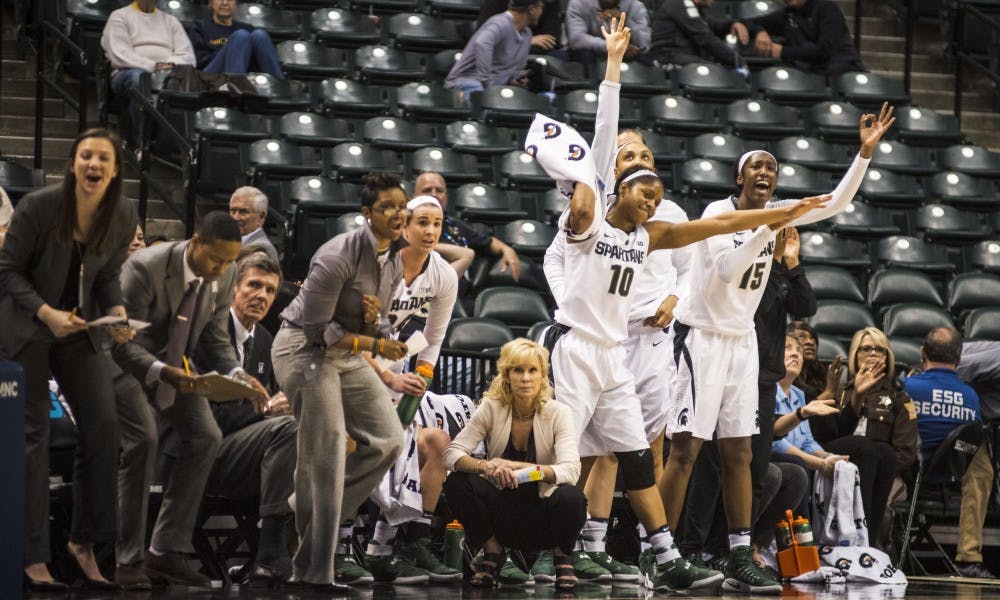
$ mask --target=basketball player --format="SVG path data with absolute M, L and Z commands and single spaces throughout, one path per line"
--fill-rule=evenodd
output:
M 752 490 L 749 466 L 751 457 L 750 436 L 757 431 L 757 381 L 759 364 L 753 317 L 769 277 L 777 230 L 768 226 L 709 238 L 698 245 L 690 277 L 690 292 L 677 306 L 673 328 L 676 377 L 675 402 L 668 428 L 672 446 L 660 485 L 664 493 L 667 522 L 675 527 L 680 516 L 689 476 L 703 441 L 717 437 L 723 480 L 723 500 L 729 527 L 730 554 L 723 586 L 726 591 L 780 594 L 782 586 L 753 562 L 750 541 Z M 775 191 L 778 164 L 773 156 L 763 150 L 745 153 L 738 162 L 735 179 L 740 194 L 711 204 L 703 211 L 702 219 L 764 207 Z M 865 114 L 860 121 L 861 150 L 834 192 L 828 206 L 795 219 L 791 225 L 812 223 L 840 212 L 850 203 L 862 181 L 875 146 L 894 121 L 891 108 L 884 104 L 879 116 Z

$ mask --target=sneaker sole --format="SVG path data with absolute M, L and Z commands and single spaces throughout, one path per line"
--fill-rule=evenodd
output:
M 338 575 L 334 577 L 336 582 L 341 583 L 348 585 L 356 585 L 360 584 L 365 585 L 374 583 L 374 576 L 363 576 L 348 580 Z
M 724 578 L 723 574 L 719 573 L 718 574 L 693 582 L 690 586 L 677 588 L 672 588 L 665 584 L 653 588 L 658 591 L 667 591 L 682 592 L 688 590 L 696 590 L 715 586 Z M 647 585 L 651 583 L 647 576 Z
M 431 582 L 440 583 L 459 581 L 462 579 L 462 573 L 458 572 L 450 574 L 437 574 L 430 572 L 428 572 L 429 577 Z
M 517 580 L 505 579 L 501 577 L 498 581 L 500 585 L 514 587 L 528 586 L 532 586 L 535 584 L 535 580 L 532 578 L 525 580 Z
M 612 574 L 612 581 L 616 583 L 633 583 L 637 584 L 642 582 L 644 580 L 644 576 L 640 573 L 624 573 L 620 574 Z
M 536 574 L 532 574 L 534 581 L 539 582 L 543 582 L 547 583 L 556 581 L 555 575 L 543 574 Z
M 203 582 L 196 582 L 171 575 L 145 566 L 144 569 L 151 582 L 151 586 L 165 587 L 180 586 L 185 586 L 191 588 L 208 589 L 212 589 L 212 585 L 210 579 L 207 583 Z
M 612 582 L 613 577 L 610 573 L 606 573 L 592 577 L 588 577 L 579 573 L 575 573 L 576 576 L 579 582 Z
M 417 576 L 413 576 L 397 577 L 391 580 L 379 580 L 375 579 L 374 581 L 378 583 L 405 585 L 424 585 L 428 583 L 430 577 L 426 575 L 419 575 Z
M 746 583 L 734 578 L 726 578 L 722 586 L 723 590 L 731 592 L 751 594 L 780 595 L 784 587 L 780 584 L 765 586 L 754 586 Z

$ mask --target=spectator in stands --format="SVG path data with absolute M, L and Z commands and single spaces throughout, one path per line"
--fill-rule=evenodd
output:
M 836 395 L 838 414 L 811 418 L 810 425 L 813 436 L 826 450 L 851 457 L 851 461 L 859 466 L 859 470 L 878 469 L 871 490 L 867 490 L 862 480 L 862 498 L 871 497 L 871 503 L 864 506 L 869 522 L 869 534 L 874 546 L 882 546 L 884 513 L 896 476 L 909 471 L 916 459 L 918 439 L 915 407 L 909 397 L 896 383 L 894 354 L 884 333 L 872 326 L 855 332 L 847 361 L 849 383 Z M 872 463 L 871 467 L 863 466 L 863 461 Z
M 728 34 L 734 35 L 740 45 L 747 45 L 759 31 L 758 27 L 749 28 L 747 24 L 727 18 L 719 18 L 708 12 L 714 0 L 664 0 L 652 15 L 652 56 L 663 68 L 670 69 L 697 62 L 716 62 L 728 67 L 739 68 L 746 66 L 737 48 L 726 43 L 725 38 Z
M 627 15 L 628 26 L 631 31 L 631 42 L 625 54 L 625 61 L 637 60 L 645 64 L 652 64 L 652 57 L 648 54 L 651 47 L 651 33 L 647 9 L 640 0 L 570 0 L 567 10 L 566 21 L 568 46 L 571 50 L 571 57 L 585 64 L 594 65 L 598 59 L 605 60 L 607 56 L 606 41 L 601 33 L 602 27 L 608 29 L 612 18 L 620 19 L 623 15 Z
M 989 422 L 1000 418 L 1000 342 L 994 341 L 966 341 L 963 345 L 961 360 L 957 371 L 960 378 L 971 386 L 977 392 L 980 402 L 980 409 L 983 420 Z
M 226 331 L 233 297 L 234 261 L 241 248 L 239 230 L 233 218 L 221 211 L 206 213 L 190 240 L 166 243 L 134 255 L 123 267 L 121 280 L 125 306 L 131 316 L 150 323 L 132 342 L 112 347 L 112 355 L 124 373 L 115 381 L 123 453 L 119 469 L 119 513 L 131 523 L 120 527 L 116 549 L 119 565 L 115 579 L 125 587 L 148 587 L 150 580 L 197 587 L 211 587 L 210 579 L 188 566 L 184 558 L 193 532 L 202 495 L 223 437 L 204 396 L 194 394 L 195 373 L 213 370 L 243 382 L 256 390 L 252 399 L 257 410 L 263 412 L 269 395 L 259 382 L 243 370 Z M 159 425 L 171 427 L 177 438 L 177 448 L 148 551 L 140 568 L 146 531 L 145 518 L 149 486 L 154 474 Z M 190 364 L 185 353 L 187 348 L 196 348 L 199 354 Z
M 561 40 L 563 28 L 560 0 L 543 0 L 542 14 L 537 24 L 532 26 L 531 54 L 551 54 L 567 58 L 561 46 Z M 479 16 L 476 22 L 477 29 L 483 25 L 490 17 L 502 13 L 508 9 L 510 0 L 484 0 L 481 4 Z
M 131 256 L 136 252 L 147 247 L 145 242 L 144 235 L 141 225 L 137 225 L 136 230 L 128 249 L 128 255 Z
M 300 545 L 293 562 L 293 578 L 317 592 L 344 594 L 348 588 L 335 582 L 334 553 L 341 514 L 352 515 L 362 504 L 402 452 L 403 434 L 386 387 L 359 354 L 365 350 L 394 362 L 407 355 L 406 343 L 392 339 L 388 316 L 392 295 L 402 279 L 403 269 L 399 253 L 403 243 L 401 238 L 408 210 L 407 200 L 398 177 L 387 172 L 367 175 L 361 193 L 361 211 L 366 223 L 355 230 L 337 236 L 320 247 L 312 257 L 309 272 L 300 293 L 282 313 L 284 324 L 276 335 L 272 353 L 276 379 L 291 402 L 299 423 L 297 464 L 295 470 L 295 513 Z M 347 436 L 360 442 L 348 460 L 346 453 Z
M 481 91 L 489 86 L 508 85 L 527 87 L 528 79 L 525 68 L 532 40 L 532 27 L 537 24 L 542 13 L 543 0 L 511 0 L 508 9 L 504 12 L 488 19 L 473 35 L 462 52 L 461 57 L 452 68 L 445 81 L 445 88 L 463 90 L 467 99 L 473 91 Z
M 840 6 L 834 0 L 784 0 L 786 5 L 784 19 L 768 19 L 767 24 L 772 24 L 770 30 L 758 32 L 754 40 L 754 49 L 757 54 L 774 58 L 801 69 L 831 76 L 835 76 L 845 72 L 866 70 L 857 51 Z M 772 40 L 769 33 L 784 38 L 784 43 L 780 44 Z
M 112 12 L 103 31 L 101 44 L 113 68 L 111 83 L 112 94 L 124 99 L 130 90 L 143 91 L 141 83 L 143 74 L 169 69 L 176 65 L 195 65 L 195 55 L 185 30 L 176 17 L 156 9 L 156 0 L 136 0 L 130 4 Z M 133 150 L 139 150 L 142 138 L 138 104 L 127 100 L 131 136 L 127 139 Z
M 253 404 L 246 400 L 211 404 L 212 413 L 223 435 L 218 454 L 206 487 L 206 494 L 234 500 L 259 499 L 260 533 L 251 581 L 283 582 L 291 575 L 291 564 L 284 533 L 293 516 L 288 500 L 293 490 L 293 475 L 296 459 L 296 424 L 287 399 L 275 386 L 271 363 L 272 335 L 259 322 L 268 311 L 276 295 L 281 279 L 280 269 L 277 263 L 264 254 L 256 253 L 237 263 L 234 293 L 229 319 L 230 340 L 245 371 L 255 377 L 273 394 L 264 413 L 255 412 Z
M 470 544 L 484 547 L 484 555 L 469 583 L 477 587 L 493 587 L 499 579 L 499 570 L 505 561 L 505 547 L 519 549 L 553 549 L 557 590 L 574 589 L 576 580 L 570 560 L 578 535 L 586 518 L 586 499 L 575 485 L 580 474 L 577 435 L 571 414 L 565 405 L 552 401 L 552 391 L 548 381 L 548 351 L 536 343 L 522 338 L 507 343 L 502 347 L 497 366 L 498 372 L 478 409 L 467 426 L 458 434 L 445 452 L 445 465 L 453 472 L 445 482 L 445 493 L 454 512 L 464 526 Z M 518 484 L 517 474 L 524 469 L 538 469 L 540 478 Z M 487 459 L 477 459 L 472 456 L 481 442 L 486 444 Z
M 441 243 L 471 248 L 477 256 L 500 257 L 503 271 L 510 270 L 513 279 L 517 281 L 520 277 L 521 263 L 517 253 L 508 245 L 497 238 L 477 230 L 463 220 L 447 215 L 448 194 L 445 180 L 438 172 L 424 172 L 417 177 L 414 186 L 414 195 L 427 195 L 435 197 L 446 212 L 440 239 Z
M 233 16 L 238 0 L 209 0 L 211 16 L 195 21 L 191 28 L 189 36 L 196 56 L 196 64 L 197 68 L 208 73 L 267 73 L 279 79 L 285 78 L 273 43 L 265 30 L 255 28 L 250 24 L 234 20 Z
M 22 365 L 24 373 L 25 480 L 23 514 L 5 514 L 5 518 L 22 520 L 24 532 L 24 582 L 28 590 L 66 592 L 66 586 L 54 580 L 46 564 L 50 558 L 49 507 L 50 371 L 64 393 L 75 415 L 78 436 L 73 477 L 73 514 L 67 549 L 89 588 L 117 589 L 102 576 L 93 552 L 94 543 L 113 541 L 116 527 L 114 493 L 118 450 L 114 396 L 105 344 L 110 344 L 104 330 L 120 345 L 136 334 L 132 329 L 87 329 L 86 322 L 104 315 L 125 317 L 119 271 L 138 220 L 134 204 L 121 200 L 122 174 L 119 139 L 112 132 L 94 128 L 80 134 L 71 146 L 62 184 L 52 185 L 22 197 L 13 214 L 0 255 L 0 354 Z
M 807 398 L 818 398 L 827 385 L 828 368 L 818 361 L 818 335 L 811 325 L 802 320 L 797 320 L 788 325 L 788 333 L 794 335 L 802 347 L 802 366 L 800 375 L 795 379 L 795 385 L 804 392 Z
M 238 222 L 242 238 L 242 242 L 244 246 L 258 245 L 264 248 L 268 254 L 275 262 L 279 262 L 278 253 L 263 229 L 268 212 L 268 198 L 261 190 L 252 186 L 243 186 L 234 191 L 229 202 L 229 213 Z
M 3 188 L 0 188 L 0 247 L 3 246 L 5 236 L 9 226 L 13 212 L 13 205 L 7 194 Z
M 967 423 L 982 423 L 978 394 L 958 377 L 956 370 L 962 356 L 962 335 L 951 327 L 936 327 L 927 334 L 921 348 L 923 372 L 905 380 L 904 389 L 912 399 L 918 414 L 917 421 L 925 466 L 938 447 L 954 429 Z M 992 579 L 996 577 L 983 565 L 982 544 L 982 532 L 987 512 L 994 473 L 987 445 L 984 443 L 975 454 L 961 481 L 962 496 L 956 553 L 956 565 L 964 577 Z

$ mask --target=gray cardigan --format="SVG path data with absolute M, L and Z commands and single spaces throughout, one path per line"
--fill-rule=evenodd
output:
M 11 357 L 15 356 L 38 330 L 47 327 L 34 316 L 44 304 L 55 306 L 61 297 L 71 262 L 72 247 L 56 243 L 56 218 L 62 198 L 61 183 L 27 194 L 17 203 L 0 255 L 0 313 L 3 317 L 3 324 L 0 328 L 0 351 Z M 113 241 L 108 252 L 100 252 L 89 244 L 83 256 L 83 304 L 79 315 L 89 320 L 99 316 L 110 307 L 123 304 L 119 274 L 139 220 L 134 203 L 123 198 L 114 217 L 110 235 Z M 96 350 L 100 344 L 100 332 L 88 331 Z

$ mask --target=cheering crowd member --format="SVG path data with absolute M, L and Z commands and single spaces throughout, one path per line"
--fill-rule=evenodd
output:
M 127 316 L 118 275 L 138 223 L 134 204 L 122 200 L 121 145 L 116 135 L 100 128 L 81 132 L 70 149 L 63 182 L 22 197 L 13 215 L 0 252 L 0 309 L 5 323 L 0 328 L 0 351 L 23 366 L 25 374 L 25 421 L 26 449 L 24 573 L 27 586 L 34 591 L 62 591 L 67 587 L 53 578 L 46 564 L 49 560 L 49 376 L 50 370 L 76 417 L 78 438 L 73 480 L 73 513 L 68 548 L 89 587 L 115 589 L 99 570 L 93 551 L 94 542 L 113 541 L 117 524 L 113 494 L 117 459 L 116 411 L 108 358 L 103 349 L 103 330 L 87 327 L 86 322 L 102 315 Z M 136 333 L 128 328 L 108 328 L 114 343 L 125 343 Z

